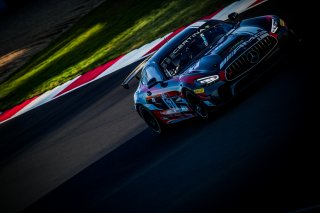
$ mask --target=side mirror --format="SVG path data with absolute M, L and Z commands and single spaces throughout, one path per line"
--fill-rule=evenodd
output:
M 157 81 L 157 79 L 155 78 L 151 78 L 147 83 L 148 88 L 149 88 L 153 87 L 159 83 L 161 83 L 161 81 Z
M 239 17 L 239 14 L 236 12 L 232 12 L 234 13 L 230 13 L 228 16 L 228 19 L 232 21 L 238 21 Z

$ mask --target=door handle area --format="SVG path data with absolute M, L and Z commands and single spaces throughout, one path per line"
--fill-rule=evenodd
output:
M 147 91 L 147 95 L 150 96 L 153 94 L 149 91 Z

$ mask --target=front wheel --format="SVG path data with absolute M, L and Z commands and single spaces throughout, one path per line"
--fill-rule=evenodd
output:
M 141 116 L 148 126 L 154 131 L 159 134 L 163 132 L 163 126 L 159 121 L 153 114 L 151 111 L 144 107 L 140 107 L 139 110 Z
M 202 119 L 208 119 L 209 117 L 209 113 L 208 109 L 205 105 L 195 94 L 190 91 L 187 91 L 185 95 L 186 97 L 186 99 L 190 107 L 194 112 L 196 115 Z

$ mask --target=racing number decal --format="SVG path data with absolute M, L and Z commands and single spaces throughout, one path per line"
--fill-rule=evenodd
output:
M 171 97 L 170 97 L 166 94 L 162 94 L 161 97 L 162 95 L 162 99 L 166 105 L 167 105 L 169 109 L 175 109 L 179 108 L 176 104 L 172 99 Z

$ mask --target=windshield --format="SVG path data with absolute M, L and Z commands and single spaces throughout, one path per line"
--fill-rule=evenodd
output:
M 182 70 L 188 66 L 193 59 L 197 58 L 201 55 L 206 52 L 207 47 L 211 46 L 215 43 L 232 28 L 233 25 L 225 22 L 221 22 L 210 27 L 209 24 L 199 29 L 194 33 L 181 42 L 178 46 L 163 59 L 160 64 L 161 69 L 163 70 L 167 77 L 171 77 L 177 74 Z

